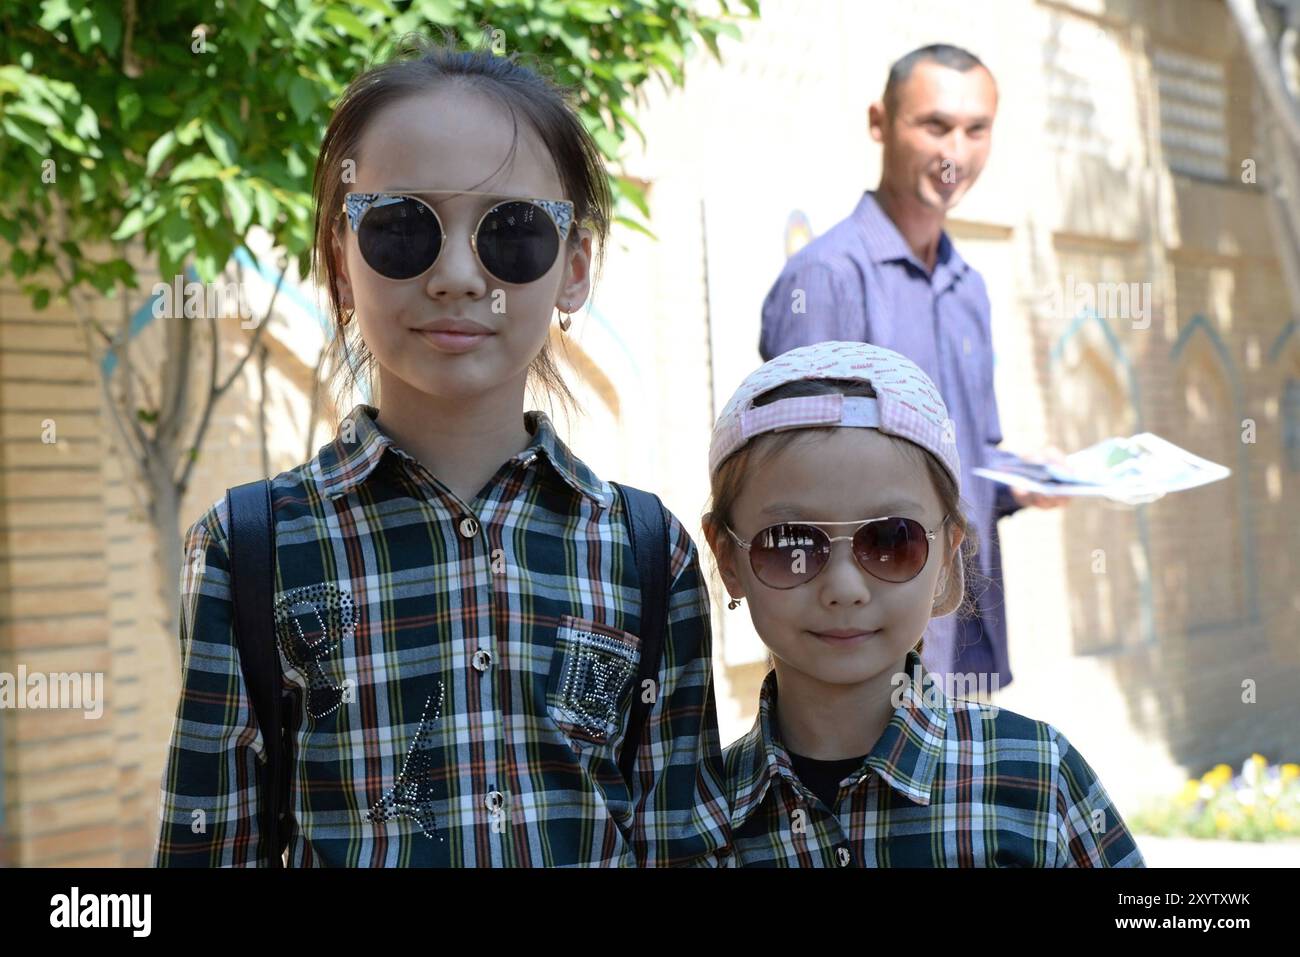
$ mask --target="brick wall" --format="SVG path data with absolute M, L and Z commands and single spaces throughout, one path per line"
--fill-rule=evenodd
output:
M 73 309 L 59 302 L 38 313 L 7 278 L 0 278 L 0 635 L 0 672 L 103 672 L 104 710 L 97 720 L 69 710 L 0 710 L 3 761 L 4 845 L 10 864 L 46 866 L 148 866 L 157 832 L 158 789 L 178 699 L 178 637 L 167 632 L 166 602 L 178 602 L 177 582 L 159 589 L 158 541 L 139 503 L 104 405 L 98 370 L 91 362 Z M 216 408 L 180 514 L 181 531 L 228 487 L 264 474 L 257 424 L 258 378 L 254 359 Z M 301 462 L 311 371 L 273 336 L 266 334 L 274 395 L 268 395 L 272 471 Z M 157 396 L 162 321 L 154 321 L 131 340 L 132 356 Z M 247 334 L 234 319 L 220 321 L 223 377 L 246 348 Z M 114 300 L 96 299 L 88 308 L 108 330 L 122 323 L 122 307 Z M 206 387 L 207 336 L 201 334 L 193 388 Z M 142 289 L 130 299 L 133 310 L 148 299 L 149 263 L 138 258 Z M 40 441 L 47 419 L 58 429 L 53 445 Z M 326 408 L 318 439 L 334 413 Z

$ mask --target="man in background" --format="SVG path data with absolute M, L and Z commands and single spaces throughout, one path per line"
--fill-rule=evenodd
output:
M 870 134 L 883 148 L 881 180 L 876 190 L 865 192 L 851 215 L 791 257 L 764 301 L 759 349 L 765 361 L 796 347 L 827 340 L 865 341 L 891 349 L 915 361 L 937 384 L 955 424 L 962 470 L 963 506 L 978 535 L 979 546 L 966 587 L 979 612 L 971 619 L 950 616 L 930 621 L 922 653 L 925 667 L 936 673 L 986 674 L 993 688 L 1005 687 L 1012 679 L 1009 662 L 997 520 L 1025 506 L 1053 508 L 1069 500 L 1026 492 L 973 475 L 971 469 L 1025 464 L 1019 456 L 999 448 L 1002 436 L 994 390 L 989 298 L 981 275 L 962 260 L 943 228 L 946 216 L 977 180 L 990 151 L 998 95 L 993 76 L 976 56 L 958 47 L 938 43 L 910 52 L 891 67 L 883 97 L 869 107 Z M 1042 460 L 1060 461 L 1060 452 L 1046 448 Z

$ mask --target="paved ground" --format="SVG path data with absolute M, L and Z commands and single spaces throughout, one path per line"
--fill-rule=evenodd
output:
M 1283 867 L 1300 868 L 1300 841 L 1260 843 L 1184 838 L 1163 838 L 1136 833 L 1135 838 L 1148 867 L 1194 867 L 1199 868 L 1232 867 Z

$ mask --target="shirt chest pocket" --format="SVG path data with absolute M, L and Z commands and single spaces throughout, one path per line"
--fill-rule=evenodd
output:
M 631 694 L 640 658 L 640 639 L 633 635 L 597 622 L 566 615 L 560 619 L 548 682 L 547 711 L 552 720 L 571 738 L 605 745 L 616 736 L 630 706 Z

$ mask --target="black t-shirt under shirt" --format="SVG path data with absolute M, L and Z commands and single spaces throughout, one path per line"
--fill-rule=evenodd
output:
M 822 800 L 828 809 L 833 810 L 841 781 L 859 768 L 865 760 L 867 755 L 855 758 L 828 760 L 811 759 L 788 751 L 795 774 L 804 785 Z

